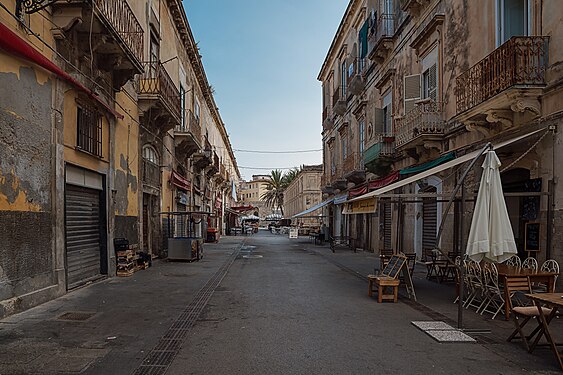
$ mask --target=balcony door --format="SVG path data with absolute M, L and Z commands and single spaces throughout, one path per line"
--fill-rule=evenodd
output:
M 530 36 L 530 23 L 531 20 L 530 15 L 530 0 L 497 0 L 497 47 L 499 46 L 514 36 Z

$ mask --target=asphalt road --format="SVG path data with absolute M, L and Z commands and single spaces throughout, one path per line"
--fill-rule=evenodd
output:
M 329 262 L 322 256 L 306 250 L 304 245 L 281 236 L 262 232 L 247 239 L 245 245 L 209 301 L 175 358 L 167 374 L 182 374 L 512 374 L 529 373 L 509 359 L 497 355 L 491 348 L 477 343 L 439 343 L 413 326 L 410 321 L 430 320 L 426 316 L 402 303 L 390 303 L 378 304 L 376 300 L 368 298 L 365 282 Z

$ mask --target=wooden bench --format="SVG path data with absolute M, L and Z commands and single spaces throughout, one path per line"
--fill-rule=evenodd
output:
M 400 284 L 400 281 L 398 277 L 402 268 L 405 267 L 407 258 L 402 255 L 393 255 L 380 275 L 368 275 L 368 296 L 370 297 L 373 295 L 374 287 L 377 286 L 378 294 L 378 302 L 381 303 L 385 300 L 392 300 L 395 304 L 398 299 L 398 288 Z M 392 292 L 390 293 L 386 291 L 391 288 Z

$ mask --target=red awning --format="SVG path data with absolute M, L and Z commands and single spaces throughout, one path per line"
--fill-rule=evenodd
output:
M 96 101 L 117 118 L 123 119 L 123 115 L 114 110 L 92 91 L 86 87 L 36 50 L 25 41 L 3 24 L 0 22 L 0 48 L 8 52 L 18 56 L 35 64 L 55 74 L 75 87 L 79 90 L 85 93 L 91 98 Z
M 370 181 L 368 185 L 370 191 L 376 189 L 386 186 L 399 179 L 399 171 L 396 171 L 382 178 L 375 180 Z
M 191 190 L 191 184 L 189 181 L 179 174 L 177 172 L 173 171 L 170 178 L 170 182 L 174 185 L 184 190 Z
M 368 188 L 367 184 L 363 184 L 362 186 L 352 189 L 349 192 L 349 196 L 351 197 L 355 197 L 361 195 L 362 195 L 368 192 Z

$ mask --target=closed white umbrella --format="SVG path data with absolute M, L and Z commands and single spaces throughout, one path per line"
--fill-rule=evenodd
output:
M 487 152 L 483 166 L 483 171 L 468 240 L 466 253 L 472 260 L 480 261 L 484 258 L 494 262 L 503 262 L 517 253 L 517 249 L 503 193 L 499 168 L 501 164 L 495 152 L 491 150 Z

